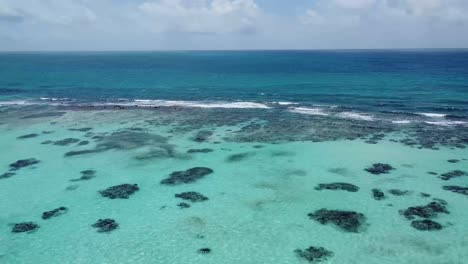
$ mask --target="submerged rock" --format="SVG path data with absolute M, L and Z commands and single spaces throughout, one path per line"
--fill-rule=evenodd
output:
M 395 196 L 399 196 L 408 195 L 412 193 L 409 191 L 405 191 L 397 189 L 391 189 L 387 191 L 389 192 L 389 193 Z
M 35 133 L 31 134 L 29 134 L 17 137 L 17 139 L 26 139 L 38 137 L 39 135 Z
M 60 140 L 53 142 L 53 145 L 62 146 L 68 146 L 68 145 L 76 143 L 80 141 L 80 139 L 72 138 L 65 138 L 67 139 Z
M 105 149 L 99 149 L 100 148 L 96 149 L 81 150 L 77 151 L 70 151 L 64 154 L 66 155 L 63 156 L 68 157 L 80 155 L 95 153 L 97 153 L 102 152 L 107 150 Z
M 375 163 L 377 164 L 373 164 L 372 166 L 365 169 L 368 172 L 372 174 L 378 175 L 381 174 L 388 174 L 391 170 L 395 170 L 394 169 L 391 165 L 382 163 Z
M 42 219 L 47 220 L 45 219 L 50 219 L 50 218 L 59 216 L 68 212 L 68 208 L 63 206 L 58 208 L 57 208 L 50 211 L 47 211 L 42 214 Z
M 457 163 L 461 160 L 455 159 L 451 159 L 447 160 L 449 163 Z
M 74 179 L 69 180 L 73 182 L 79 181 L 88 180 L 89 180 L 95 177 L 96 170 L 85 170 L 80 172 L 82 176 L 80 178 Z
M 98 232 L 109 232 L 114 230 L 118 228 L 119 225 L 118 224 L 114 219 L 100 219 L 91 226 L 98 229 Z
M 322 247 L 314 247 L 312 246 L 303 250 L 301 249 L 296 249 L 294 252 L 297 256 L 301 258 L 306 260 L 311 263 L 317 263 L 322 262 L 327 260 L 331 257 L 333 257 L 334 253 Z
M 190 208 L 190 204 L 183 202 L 181 203 L 180 203 L 176 206 L 179 206 L 181 209 Z
M 79 185 L 75 185 L 77 184 L 73 185 L 67 186 L 65 190 L 67 191 L 71 191 L 75 190 L 79 188 Z
M 191 192 L 184 192 L 179 194 L 175 194 L 175 197 L 179 198 L 193 202 L 200 202 L 204 201 L 209 200 L 209 198 L 197 192 L 193 192 L 193 191 Z
M 385 199 L 385 195 L 384 192 L 379 189 L 372 189 L 372 195 L 375 200 L 381 200 Z
M 440 179 L 445 180 L 450 180 L 450 179 L 459 177 L 468 175 L 468 173 L 464 171 L 459 170 L 455 170 L 453 171 L 441 174 L 439 177 Z
M 211 253 L 211 249 L 209 248 L 202 248 L 197 251 L 197 252 L 201 254 L 207 254 Z
M 226 158 L 226 162 L 238 162 L 247 159 L 249 157 L 254 155 L 254 153 L 252 152 L 245 152 L 247 153 L 243 153 L 235 154 L 231 155 Z
M 214 151 L 213 149 L 205 148 L 201 149 L 190 149 L 186 152 L 189 153 L 209 153 Z
M 169 177 L 161 181 L 161 184 L 170 185 L 174 185 L 192 183 L 214 172 L 213 171 L 213 170 L 209 168 L 203 167 L 196 167 L 183 171 L 176 171 L 171 173 Z
M 30 233 L 39 228 L 39 227 L 40 226 L 33 222 L 25 222 L 21 223 L 18 223 L 13 226 L 12 231 L 14 233 L 19 233 L 26 232 Z
M 71 128 L 68 130 L 73 131 L 83 132 L 87 132 L 93 129 L 90 127 L 85 127 L 83 128 L 77 128 L 79 129 L 75 128 Z
M 198 132 L 193 139 L 196 142 L 204 142 L 208 140 L 208 138 L 212 136 L 214 132 L 206 130 L 202 130 Z
M 78 144 L 79 146 L 88 145 L 89 143 L 89 141 L 85 140 L 84 141 L 80 141 Z
M 139 190 L 139 188 L 137 184 L 123 184 L 119 185 L 113 186 L 98 192 L 104 197 L 106 197 L 112 199 L 127 199 L 137 191 Z
M 442 213 L 449 214 L 449 212 L 446 207 L 446 202 L 442 201 L 443 200 L 439 200 L 430 203 L 424 206 L 418 206 L 410 207 L 404 210 L 400 210 L 400 214 L 410 220 L 414 219 L 417 215 L 417 217 L 432 219 L 437 217 L 439 213 Z
M 442 188 L 445 190 L 460 194 L 468 196 L 468 187 L 454 186 L 443 186 Z
M 0 175 L 0 179 L 6 179 L 12 177 L 16 175 L 16 173 L 11 172 L 7 172 L 5 173 L 4 173 Z
M 366 218 L 364 214 L 352 211 L 329 210 L 325 208 L 318 210 L 313 213 L 309 213 L 308 216 L 312 219 L 322 224 L 332 223 L 344 231 L 348 232 L 352 232 L 356 233 L 360 231 L 362 225 L 366 223 Z
M 345 183 L 337 182 L 338 183 L 320 184 L 313 189 L 318 190 L 342 190 L 350 192 L 355 192 L 359 191 L 359 187 L 355 185 L 349 183 Z
M 38 164 L 40 161 L 34 158 L 31 158 L 27 159 L 19 160 L 9 165 L 11 169 L 9 170 L 19 170 L 19 169 L 33 165 Z
M 416 220 L 411 222 L 411 226 L 416 229 L 424 231 L 431 231 L 440 230 L 443 228 L 442 225 L 434 221 L 426 219 L 422 220 Z

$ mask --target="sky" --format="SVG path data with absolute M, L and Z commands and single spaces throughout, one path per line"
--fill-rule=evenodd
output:
M 180 50 L 273 49 L 363 49 L 388 48 L 468 48 L 468 0 L 0 0 L 0 51 L 99 50 Z

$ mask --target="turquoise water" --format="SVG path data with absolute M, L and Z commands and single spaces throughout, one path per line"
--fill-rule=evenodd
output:
M 339 79 L 340 63 L 331 74 L 336 77 L 315 82 L 311 76 L 330 71 L 330 65 L 315 69 L 299 63 L 296 69 L 284 68 L 283 75 L 275 62 L 265 74 L 254 66 L 242 70 L 250 84 L 237 93 L 237 87 L 242 86 L 235 74 L 222 73 L 216 82 L 224 87 L 206 85 L 217 74 L 216 69 L 192 65 L 180 68 L 180 78 L 166 76 L 167 90 L 157 90 L 162 72 L 140 78 L 141 71 L 133 72 L 121 55 L 102 55 L 14 54 L 1 55 L 17 63 L 1 67 L 3 99 L 0 103 L 0 206 L 0 263 L 426 263 L 464 263 L 468 256 L 467 198 L 468 190 L 468 128 L 466 122 L 466 67 L 458 63 L 467 55 L 444 53 L 379 55 L 344 53 L 341 61 L 356 59 L 347 78 L 356 78 L 356 85 L 370 79 L 369 57 L 387 62 L 383 73 L 390 82 L 381 80 L 386 93 L 379 93 L 377 78 L 367 89 L 386 103 L 400 97 L 399 103 L 379 106 L 350 83 L 343 94 L 322 86 L 323 82 L 336 86 L 350 79 Z M 244 65 L 249 53 L 231 54 L 226 58 L 217 53 L 182 54 L 156 54 L 165 66 L 176 60 L 216 60 L 226 68 L 235 60 Z M 202 167 L 213 171 L 179 184 L 162 184 L 174 173 Z M 122 184 L 137 184 L 139 189 L 124 199 L 104 197 L 101 191 Z M 423 86 L 421 90 L 430 91 L 437 85 L 443 89 L 407 100 L 416 90 L 389 92 L 396 87 L 389 83 L 404 83 L 405 78 L 410 86 L 432 83 L 431 87 Z M 359 214 L 357 222 L 350 213 L 323 223 L 310 216 L 322 208 Z M 413 64 L 429 64 L 427 71 L 408 72 L 387 60 L 407 60 Z M 100 219 L 113 219 L 119 227 L 100 233 L 93 225 Z M 269 96 L 259 80 L 281 79 L 273 94 Z M 184 200 L 174 195 L 193 191 L 207 198 L 202 201 Z M 389 164 L 392 168 L 379 175 L 365 170 L 377 163 Z M 317 188 L 320 184 L 347 183 L 355 188 L 334 190 Z M 295 74 L 301 75 L 310 83 L 304 86 L 305 94 L 294 88 Z M 324 249 L 309 260 L 297 252 L 310 247 Z M 35 229 L 15 233 L 15 224 L 31 222 L 37 225 Z M 413 223 L 424 219 L 434 221 L 431 230 L 419 230 Z M 65 212 L 44 220 L 42 213 L 66 206 Z M 93 73 L 85 68 L 93 61 L 105 74 Z M 27 159 L 37 159 L 37 163 L 23 166 L 10 164 Z M 112 67 L 95 59 L 98 55 L 117 63 Z M 330 62 L 341 58 L 336 54 L 325 56 L 320 59 Z M 48 70 L 60 59 L 62 66 L 53 74 Z M 452 70 L 429 78 L 435 68 Z M 374 188 L 384 192 L 384 199 L 373 198 Z M 177 82 L 191 83 L 199 89 L 194 92 Z M 38 61 L 46 62 L 43 75 L 35 66 Z M 39 87 L 50 82 L 62 83 L 63 87 Z M 365 67 L 369 70 L 352 77 L 353 71 Z M 287 60 L 287 54 L 281 53 L 274 60 Z M 434 56 L 449 57 L 438 63 L 434 62 Z M 458 186 L 458 192 L 454 192 L 443 186 Z M 405 210 L 412 207 L 412 215 L 405 217 Z M 130 60 L 147 60 L 142 54 Z M 431 203 L 444 208 L 423 207 Z M 143 87 L 149 91 L 145 94 L 137 92 Z M 272 55 L 259 53 L 256 59 Z M 74 64 L 78 59 L 86 61 L 79 65 Z M 280 88 L 285 82 L 293 86 Z M 80 173 L 89 169 L 96 173 Z M 131 83 L 139 89 L 128 88 Z M 332 224 L 339 220 L 346 224 Z

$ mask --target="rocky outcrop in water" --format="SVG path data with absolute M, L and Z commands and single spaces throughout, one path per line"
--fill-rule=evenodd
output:
M 98 192 L 104 197 L 106 197 L 112 199 L 127 199 L 137 191 L 139 190 L 139 188 L 137 184 L 120 184 L 122 185 L 113 186 Z
M 395 170 L 394 169 L 391 165 L 382 163 L 378 163 L 374 164 L 370 167 L 369 167 L 364 170 L 372 174 L 377 175 L 382 174 L 386 174 L 390 173 L 391 170 Z
M 14 233 L 21 233 L 26 232 L 30 233 L 34 231 L 39 228 L 39 225 L 33 222 L 21 222 L 23 223 L 18 223 L 13 226 L 11 231 Z
M 10 170 L 15 171 L 13 170 L 18 170 L 22 168 L 37 164 L 40 162 L 40 161 L 34 158 L 31 158 L 27 159 L 19 160 L 9 165 L 10 166 Z
M 303 250 L 301 249 L 296 249 L 294 252 L 298 257 L 307 261 L 311 263 L 317 263 L 325 261 L 334 256 L 334 253 L 322 247 L 316 247 L 312 246 Z
M 173 185 L 184 184 L 193 183 L 199 180 L 212 173 L 213 173 L 213 170 L 209 168 L 203 167 L 196 167 L 183 171 L 176 171 L 171 173 L 169 177 L 161 181 L 161 184 L 168 185 Z
M 357 192 L 359 191 L 359 187 L 355 185 L 348 183 L 344 183 L 338 182 L 336 183 L 320 184 L 316 187 L 313 189 L 318 190 L 341 190 L 351 192 Z
M 321 209 L 307 215 L 312 219 L 324 225 L 329 223 L 333 224 L 342 230 L 347 232 L 358 233 L 366 222 L 366 218 L 364 214 L 352 211 L 331 210 L 325 209 Z
M 99 219 L 96 223 L 92 224 L 92 227 L 96 228 L 98 232 L 110 232 L 118 228 L 119 224 L 113 219 L 109 219 Z
M 57 208 L 50 211 L 47 211 L 42 214 L 42 219 L 46 220 L 52 218 L 52 217 L 56 217 L 64 214 L 68 212 L 68 208 L 63 206 L 58 208 Z

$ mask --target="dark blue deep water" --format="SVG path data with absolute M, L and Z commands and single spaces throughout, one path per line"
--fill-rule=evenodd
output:
M 150 99 L 204 101 L 247 101 L 262 102 L 283 101 L 298 102 L 304 105 L 311 104 L 337 105 L 367 111 L 396 111 L 446 113 L 456 115 L 468 116 L 468 50 L 402 50 L 398 51 L 236 51 L 164 52 L 101 52 L 79 53 L 0 53 L 0 101 L 46 98 L 70 98 L 80 102 L 112 101 L 119 99 Z

